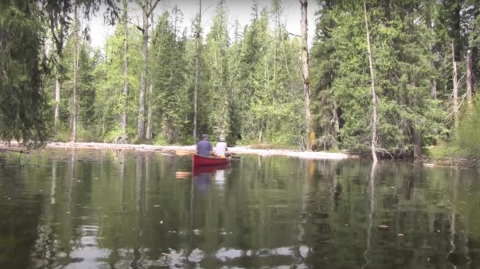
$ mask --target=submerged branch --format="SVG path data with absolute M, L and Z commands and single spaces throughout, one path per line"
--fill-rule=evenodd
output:
M 30 153 L 27 151 L 22 150 L 18 150 L 10 149 L 0 148 L 0 152 L 6 152 L 11 153 L 9 152 L 22 153 L 20 154 L 25 153 Z
M 377 146 L 376 150 L 387 154 L 393 159 L 393 155 L 386 149 L 382 148 L 378 148 Z

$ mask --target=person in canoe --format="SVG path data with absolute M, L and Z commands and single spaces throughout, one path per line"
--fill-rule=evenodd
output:
M 203 134 L 202 136 L 202 140 L 197 143 L 196 150 L 196 154 L 204 157 L 208 157 L 213 153 L 213 149 L 212 145 L 208 140 L 208 136 L 207 134 Z
M 225 139 L 222 135 L 219 139 L 219 140 L 216 145 L 216 153 L 217 157 L 223 158 L 228 157 L 231 155 L 228 151 L 227 144 L 225 141 Z

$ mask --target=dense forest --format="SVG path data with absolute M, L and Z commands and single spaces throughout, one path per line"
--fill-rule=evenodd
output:
M 231 145 L 262 145 L 319 150 L 366 150 L 375 145 L 377 154 L 396 157 L 409 156 L 420 157 L 430 145 L 453 144 L 466 155 L 475 154 L 480 145 L 475 138 L 480 131 L 475 102 L 475 87 L 480 68 L 478 47 L 480 39 L 480 1 L 473 0 L 355 1 L 310 1 L 308 8 L 316 10 L 316 20 L 307 22 L 316 29 L 313 43 L 307 51 L 302 36 L 286 31 L 283 14 L 302 11 L 285 9 L 283 0 L 272 0 L 268 6 L 253 0 L 250 24 L 243 26 L 231 19 L 231 13 L 222 0 L 217 3 L 209 32 L 203 30 L 206 20 L 202 1 L 198 0 L 198 13 L 195 18 L 185 18 L 177 6 L 163 11 L 158 0 L 134 1 L 87 0 L 67 1 L 8 1 L 0 0 L 0 135 L 3 140 L 15 139 L 32 142 L 57 141 L 85 141 L 112 142 L 120 136 L 128 137 L 128 143 L 193 144 L 202 133 L 209 133 L 213 139 L 223 134 Z M 101 4 L 108 6 L 105 18 L 115 26 L 115 32 L 107 39 L 103 48 L 92 48 L 87 21 Z M 134 6 L 143 12 L 140 24 L 130 18 Z M 184 29 L 179 26 L 183 20 L 192 20 L 192 25 Z M 305 66 L 305 54 L 310 65 Z

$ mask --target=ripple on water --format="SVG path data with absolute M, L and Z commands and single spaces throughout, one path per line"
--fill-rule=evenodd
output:
M 337 162 L 280 157 L 244 156 L 224 171 L 216 171 L 199 181 L 188 178 L 175 179 L 175 171 L 192 172 L 191 156 L 165 158 L 153 152 L 135 159 L 135 153 L 84 151 L 56 151 L 44 158 L 39 167 L 8 168 L 0 169 L 0 239 L 0 252 L 9 249 L 16 255 L 1 256 L 0 268 L 24 268 L 25 261 L 47 268 L 116 268 L 147 267 L 248 268 L 358 268 L 410 268 L 427 269 L 429 262 L 440 268 L 449 268 L 453 263 L 463 267 L 467 256 L 474 265 L 480 262 L 480 258 L 471 253 L 478 253 L 480 232 L 477 228 L 480 218 L 475 206 L 480 204 L 480 184 L 475 173 L 420 168 L 407 164 L 381 163 L 371 178 L 371 165 L 359 161 Z M 450 247 L 453 232 L 455 248 Z

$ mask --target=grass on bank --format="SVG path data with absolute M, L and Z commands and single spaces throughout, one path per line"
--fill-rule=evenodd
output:
M 470 109 L 466 108 L 466 112 L 464 112 L 460 120 L 457 131 L 453 133 L 453 137 L 451 141 L 439 143 L 437 146 L 428 148 L 428 155 L 432 160 L 451 159 L 457 159 L 461 158 L 465 159 L 476 160 L 480 159 L 480 105 L 477 103 L 474 108 Z

